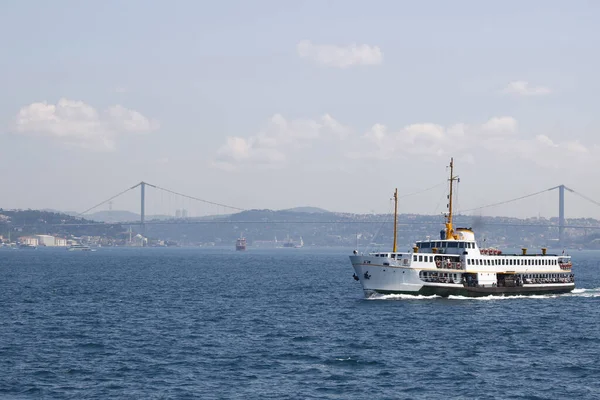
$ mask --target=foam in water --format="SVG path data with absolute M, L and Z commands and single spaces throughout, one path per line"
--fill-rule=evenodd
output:
M 374 294 L 366 298 L 368 300 L 404 300 L 402 299 L 411 300 L 428 300 L 433 299 L 441 297 L 437 295 L 426 296 L 420 295 L 398 294 Z
M 523 299 L 552 299 L 562 297 L 600 297 L 600 288 L 578 288 L 569 293 L 559 294 L 535 295 L 526 295 L 504 296 L 491 295 L 482 297 L 468 297 L 464 296 L 450 295 L 447 299 L 456 300 L 477 300 L 481 301 L 498 300 Z M 379 294 L 375 293 L 366 298 L 368 300 L 429 300 L 443 297 L 436 295 L 426 296 L 420 295 L 398 294 Z
M 571 292 L 566 294 L 561 295 L 563 296 L 568 297 L 590 297 L 594 298 L 596 297 L 600 297 L 600 288 L 577 288 L 579 289 L 575 289 Z
M 559 295 L 521 295 L 501 296 L 497 296 L 492 295 L 481 297 L 476 297 L 456 296 L 452 295 L 447 298 L 454 300 L 477 300 L 481 301 L 494 300 L 500 300 L 523 299 L 546 299 L 559 297 Z

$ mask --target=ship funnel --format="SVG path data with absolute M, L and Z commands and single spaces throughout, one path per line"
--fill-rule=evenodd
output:
M 522 255 L 526 255 L 527 251 L 527 248 L 523 248 L 521 249 L 522 251 Z

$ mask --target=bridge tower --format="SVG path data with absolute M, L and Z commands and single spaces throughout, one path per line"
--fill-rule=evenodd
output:
M 146 183 L 142 181 L 140 184 L 141 194 L 141 202 L 140 217 L 141 217 L 140 221 L 141 225 L 142 235 L 145 235 L 145 189 Z
M 565 216 L 564 213 L 564 203 L 565 185 L 560 185 L 558 186 L 559 192 L 559 244 L 562 246 L 564 242 Z

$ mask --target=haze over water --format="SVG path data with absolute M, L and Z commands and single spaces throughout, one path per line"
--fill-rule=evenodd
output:
M 595 399 L 600 398 L 600 331 L 598 325 L 600 294 L 600 253 L 580 251 L 572 253 L 577 289 L 569 295 L 498 299 L 426 298 L 387 295 L 365 300 L 359 284 L 353 280 L 347 249 L 288 249 L 254 250 L 236 253 L 231 249 L 101 249 L 90 254 L 44 249 L 33 251 L 0 250 L 0 398 L 104 399 L 111 398 L 259 398 L 380 399 L 413 398 L 545 399 L 562 398 Z

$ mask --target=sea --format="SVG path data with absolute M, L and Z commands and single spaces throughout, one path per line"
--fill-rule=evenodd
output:
M 0 399 L 577 399 L 600 399 L 600 252 L 572 250 L 577 289 L 570 294 L 526 297 L 448 298 L 391 295 L 365 298 L 348 259 L 352 249 L 255 249 L 237 253 L 233 248 L 100 248 L 93 252 L 72 252 L 56 249 L 18 250 L 0 249 Z

